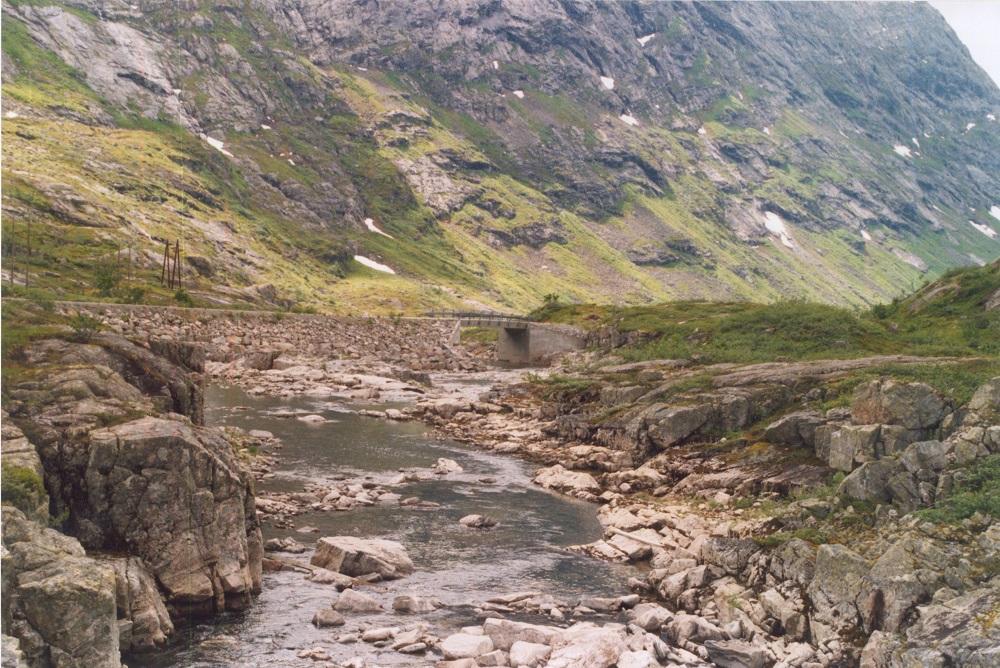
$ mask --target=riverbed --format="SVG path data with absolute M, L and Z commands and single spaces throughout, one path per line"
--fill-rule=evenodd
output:
M 339 404 L 307 397 L 285 398 L 250 396 L 238 388 L 212 386 L 206 392 L 206 423 L 270 431 L 283 442 L 273 476 L 257 483 L 260 491 L 301 491 L 306 483 L 362 478 L 382 484 L 396 477 L 400 469 L 431 467 L 440 457 L 456 460 L 464 471 L 395 487 L 392 491 L 441 505 L 432 509 L 376 505 L 343 512 L 309 512 L 295 517 L 295 528 L 264 527 L 264 539 L 289 536 L 311 547 L 317 537 L 338 535 L 389 538 L 406 546 L 417 572 L 402 579 L 358 587 L 379 599 L 387 613 L 347 615 L 347 626 L 317 630 L 310 621 L 317 610 L 329 606 L 338 594 L 333 586 L 313 583 L 297 572 L 264 573 L 263 592 L 249 611 L 221 616 L 211 623 L 194 623 L 178 628 L 172 647 L 154 656 L 130 657 L 129 666 L 173 667 L 316 665 L 312 660 L 296 657 L 303 648 L 323 647 L 337 662 L 360 656 L 377 665 L 427 665 L 429 658 L 409 656 L 363 643 L 339 644 L 335 637 L 369 627 L 426 625 L 441 638 L 465 625 L 481 622 L 473 607 L 491 597 L 521 591 L 538 591 L 571 603 L 584 596 L 622 596 L 632 569 L 599 561 L 564 550 L 567 546 L 595 541 L 603 534 L 593 505 L 547 492 L 531 483 L 532 465 L 437 437 L 417 422 L 396 422 L 358 415 L 355 411 L 365 406 Z M 438 597 L 447 606 L 429 615 L 400 615 L 391 611 L 393 597 L 404 594 Z M 457 520 L 473 512 L 498 520 L 497 527 L 486 530 L 465 528 Z M 312 425 L 290 416 L 304 413 L 321 415 L 328 421 Z M 317 533 L 300 533 L 302 527 L 316 527 Z

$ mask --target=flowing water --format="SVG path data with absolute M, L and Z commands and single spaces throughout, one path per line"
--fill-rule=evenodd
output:
M 331 585 L 314 584 L 297 572 L 264 573 L 263 592 L 248 612 L 228 614 L 210 624 L 196 624 L 178 628 L 177 639 L 165 653 L 129 660 L 132 667 L 301 666 L 314 664 L 295 655 L 300 648 L 324 647 L 336 661 L 360 655 L 377 665 L 425 665 L 427 660 L 364 644 L 340 645 L 335 637 L 368 626 L 406 626 L 425 620 L 440 637 L 477 621 L 471 605 L 499 594 L 536 589 L 570 602 L 582 596 L 617 596 L 625 593 L 629 570 L 564 551 L 565 546 L 594 541 L 602 535 L 595 506 L 546 492 L 530 483 L 531 464 L 481 451 L 455 442 L 437 439 L 418 423 L 399 423 L 356 415 L 338 406 L 308 398 L 253 397 L 235 388 L 211 387 L 206 394 L 207 423 L 270 431 L 283 441 L 274 477 L 258 483 L 258 490 L 301 491 L 304 483 L 364 476 L 381 483 L 395 477 L 399 468 L 430 467 L 441 457 L 455 459 L 465 472 L 395 487 L 391 491 L 441 504 L 439 509 L 429 510 L 377 505 L 344 512 L 313 512 L 296 516 L 295 525 L 318 527 L 318 534 L 301 534 L 292 529 L 264 528 L 264 539 L 289 535 L 308 545 L 318 536 L 346 535 L 387 538 L 404 543 L 417 570 L 412 576 L 359 588 L 381 600 L 387 612 L 373 615 L 347 614 L 347 626 L 331 629 L 315 629 L 310 622 L 315 611 L 330 604 L 337 592 Z M 449 606 L 427 615 L 397 615 L 391 611 L 392 598 L 403 593 L 437 597 Z M 474 512 L 500 520 L 498 526 L 487 531 L 459 526 L 458 519 Z M 330 421 L 313 425 L 286 416 L 297 411 L 322 414 Z

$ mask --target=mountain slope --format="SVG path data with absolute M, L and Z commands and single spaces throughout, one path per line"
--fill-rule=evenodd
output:
M 292 2 L 4 2 L 4 227 L 22 263 L 28 226 L 35 238 L 29 281 L 75 296 L 94 295 L 94 266 L 132 245 L 147 299 L 170 298 L 157 284 L 163 241 L 181 238 L 189 290 L 202 302 L 292 301 L 334 310 L 411 310 L 463 303 L 523 310 L 552 292 L 568 299 L 641 303 L 675 297 L 773 300 L 798 296 L 845 304 L 868 303 L 907 291 L 927 272 L 1000 257 L 1000 93 L 933 9 L 923 4 L 472 2 L 378 3 L 300 0 Z

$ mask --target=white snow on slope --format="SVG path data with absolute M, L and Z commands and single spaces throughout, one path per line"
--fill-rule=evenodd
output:
M 637 38 L 637 40 L 640 46 L 645 46 L 657 33 L 653 33 L 648 35 Z
M 911 150 L 906 146 L 899 144 L 893 146 L 893 150 L 899 155 L 905 157 L 911 157 Z
M 996 118 L 994 114 L 990 113 L 986 115 L 987 120 L 992 122 L 996 122 Z
M 273 128 L 269 125 L 265 124 L 261 124 L 260 127 L 261 129 L 266 130 L 270 130 Z
M 524 92 L 521 90 L 514 90 L 513 93 L 517 98 L 522 99 L 524 98 Z
M 870 233 L 866 230 L 862 229 L 861 231 L 861 235 L 864 241 L 871 241 L 872 237 Z
M 493 60 L 492 63 L 493 69 L 495 70 L 499 70 L 499 64 L 497 60 Z
M 372 218 L 365 218 L 364 223 L 367 229 L 371 232 L 379 234 L 388 238 L 393 239 L 393 237 L 377 227 Z
M 604 88 L 608 90 L 613 90 L 614 88 L 615 82 L 614 78 L 603 76 L 601 76 L 600 79 Z
M 630 114 L 624 113 L 619 116 L 620 120 L 628 125 L 635 126 L 639 126 L 639 121 L 633 116 Z
M 783 220 L 774 212 L 768 211 L 764 213 L 764 223 L 766 228 L 772 235 L 777 236 L 784 245 L 790 248 L 794 248 L 794 243 Z
M 703 135 L 707 134 L 707 129 L 703 126 L 702 126 L 698 128 L 697 132 L 699 135 Z
M 967 132 L 976 127 L 976 123 L 972 122 L 966 124 L 965 131 Z
M 994 217 L 1000 220 L 1000 206 L 994 205 L 990 207 L 990 214 Z
M 353 259 L 361 264 L 374 270 L 390 274 L 395 274 L 396 272 L 391 268 L 383 264 L 361 255 L 354 255 Z
M 769 127 L 764 127 L 763 129 L 763 133 L 766 135 L 770 136 L 771 132 Z
M 910 140 L 918 147 L 916 148 L 920 148 L 920 145 L 919 140 L 915 137 L 914 137 Z
M 969 223 L 975 228 L 990 239 L 994 239 L 997 238 L 998 234 L 996 230 L 989 226 L 984 224 L 979 224 L 975 222 L 970 220 Z
M 220 140 L 211 137 L 205 134 L 201 134 L 201 138 L 205 141 L 211 146 L 225 155 L 229 157 L 234 157 L 233 154 L 224 148 L 224 142 Z

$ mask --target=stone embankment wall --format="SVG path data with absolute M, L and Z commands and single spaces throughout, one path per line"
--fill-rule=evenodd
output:
M 59 303 L 60 310 L 69 314 L 80 312 L 100 318 L 107 329 L 131 338 L 162 338 L 203 344 L 212 360 L 227 361 L 250 355 L 293 352 L 297 355 L 348 358 L 376 358 L 404 363 L 415 369 L 466 369 L 471 363 L 470 354 L 449 343 L 455 324 L 453 320 L 422 318 L 396 318 L 350 317 L 272 312 L 196 309 L 131 305 Z

